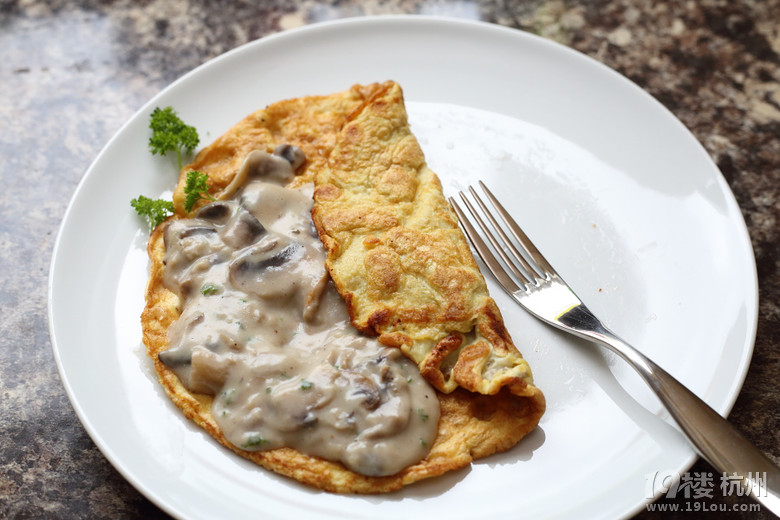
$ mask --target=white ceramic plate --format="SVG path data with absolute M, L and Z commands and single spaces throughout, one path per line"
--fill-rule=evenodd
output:
M 144 106 L 107 145 L 83 178 L 66 213 L 54 252 L 50 281 L 50 318 L 53 347 L 63 381 L 78 416 L 102 452 L 133 485 L 166 511 L 180 518 L 324 518 L 352 519 L 445 518 L 612 518 L 634 514 L 647 500 L 647 474 L 685 470 L 695 457 L 652 395 L 625 365 L 601 349 L 566 336 L 531 319 L 491 285 L 511 331 L 534 370 L 538 386 L 547 394 L 549 408 L 538 429 L 512 450 L 392 495 L 372 497 L 338 496 L 313 491 L 240 460 L 187 422 L 165 397 L 143 352 L 139 323 L 146 274 L 145 229 L 128 204 L 138 193 L 157 197 L 174 185 L 173 163 L 147 153 L 148 115 L 154 106 L 173 105 L 208 143 L 245 115 L 273 101 L 305 94 L 323 94 L 343 90 L 352 84 L 394 79 L 404 86 L 412 127 L 449 194 L 479 178 L 485 179 L 578 293 L 612 328 L 657 361 L 725 415 L 739 392 L 752 353 L 757 313 L 757 283 L 751 248 L 742 217 L 729 189 L 704 150 L 678 120 L 643 91 L 610 69 L 569 49 L 528 34 L 491 25 L 421 17 L 379 17 L 315 25 L 269 37 L 227 53 L 183 77 Z

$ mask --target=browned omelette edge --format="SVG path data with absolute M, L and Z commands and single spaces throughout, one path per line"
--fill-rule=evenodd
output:
M 349 471 L 342 464 L 306 455 L 289 448 L 251 452 L 238 448 L 227 441 L 210 413 L 212 396 L 189 392 L 174 373 L 158 359 L 158 354 L 168 348 L 167 330 L 180 314 L 180 302 L 177 296 L 163 286 L 164 229 L 167 222 L 156 228 L 150 237 L 147 249 L 150 260 L 150 276 L 146 292 L 146 305 L 141 317 L 144 343 L 163 387 L 171 400 L 187 417 L 205 430 L 221 444 L 239 455 L 275 472 L 292 478 L 304 484 L 330 492 L 367 494 L 390 492 L 408 484 L 468 465 L 472 460 L 509 449 L 536 426 L 543 411 L 533 402 L 505 391 L 489 397 L 461 390 L 447 394 L 437 393 L 441 408 L 441 416 L 436 440 L 426 458 L 394 475 L 385 477 L 369 477 Z M 209 172 L 212 190 L 215 194 L 235 173 L 235 154 L 246 153 L 244 143 L 230 143 L 229 132 L 200 152 L 194 163 L 182 171 L 182 179 L 190 169 L 198 168 Z M 304 141 L 296 141 L 293 136 L 281 136 L 285 141 L 276 141 L 279 135 L 252 130 L 251 149 L 272 149 L 281 142 L 297 145 L 314 154 L 309 166 L 327 154 L 328 137 L 306 133 Z M 319 103 L 328 98 L 323 96 L 287 101 L 268 107 L 269 112 L 291 110 L 283 118 L 295 120 L 294 111 L 308 102 Z M 376 84 L 363 87 L 353 87 L 349 96 L 352 104 L 367 92 L 376 91 Z M 245 128 L 250 120 L 252 129 L 267 123 L 256 113 L 245 119 L 232 130 Z M 175 197 L 178 212 L 173 218 L 182 218 L 181 199 Z

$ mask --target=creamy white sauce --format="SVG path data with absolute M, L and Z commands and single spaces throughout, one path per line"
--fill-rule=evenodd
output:
M 182 315 L 169 329 L 170 348 L 159 356 L 191 391 L 215 395 L 212 412 L 226 438 L 236 446 L 252 451 L 289 446 L 305 453 L 340 462 L 353 471 L 372 476 L 391 475 L 423 458 L 435 438 L 440 411 L 435 392 L 419 373 L 417 367 L 396 349 L 384 347 L 373 339 L 362 336 L 350 325 L 345 303 L 335 289 L 324 268 L 325 254 L 311 222 L 311 187 L 289 189 L 284 187 L 303 158 L 300 149 L 282 146 L 272 155 L 257 151 L 250 154 L 236 179 L 223 193 L 224 199 L 201 208 L 192 219 L 173 220 L 165 232 L 165 285 L 181 297 Z

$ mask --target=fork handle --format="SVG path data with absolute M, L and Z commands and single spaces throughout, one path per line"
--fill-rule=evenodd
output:
M 753 498 L 776 515 L 780 516 L 780 468 L 744 437 L 725 419 L 670 374 L 609 330 L 583 305 L 578 305 L 557 319 L 567 330 L 573 330 L 582 337 L 599 342 L 614 351 L 632 366 L 653 390 L 700 454 L 706 460 L 718 471 L 731 477 L 736 474 Z

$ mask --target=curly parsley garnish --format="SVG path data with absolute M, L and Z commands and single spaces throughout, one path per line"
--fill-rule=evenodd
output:
M 192 126 L 185 124 L 171 106 L 161 109 L 156 107 L 150 116 L 149 127 L 153 133 L 149 140 L 149 149 L 152 154 L 165 155 L 171 152 L 176 152 L 179 171 L 182 167 L 182 152 L 192 153 L 199 143 L 199 137 L 196 129 Z
M 186 183 L 184 188 L 185 196 L 185 210 L 189 213 L 199 200 L 207 200 L 212 201 L 217 200 L 209 194 L 208 182 L 208 174 L 195 170 L 191 170 L 187 175 Z
M 174 210 L 173 204 L 170 200 L 158 199 L 154 200 L 139 194 L 137 199 L 132 199 L 130 204 L 140 216 L 146 217 L 150 225 L 150 230 L 152 230 L 169 216 L 172 215 Z
M 153 133 L 149 140 L 149 148 L 152 154 L 165 155 L 171 152 L 176 152 L 179 171 L 182 167 L 182 152 L 192 153 L 199 143 L 199 137 L 196 129 L 192 126 L 186 124 L 180 119 L 171 106 L 161 109 L 156 107 L 150 116 L 149 127 Z M 153 199 L 140 195 L 135 199 L 131 200 L 131 205 L 139 215 L 147 219 L 152 230 L 174 212 L 174 207 L 172 201 L 163 199 Z M 206 185 L 207 176 L 203 173 L 203 179 L 198 178 L 196 183 L 190 188 L 190 172 L 187 185 L 190 190 L 186 192 L 187 211 L 189 212 L 196 201 L 202 199 L 215 200 L 208 193 L 208 189 Z

